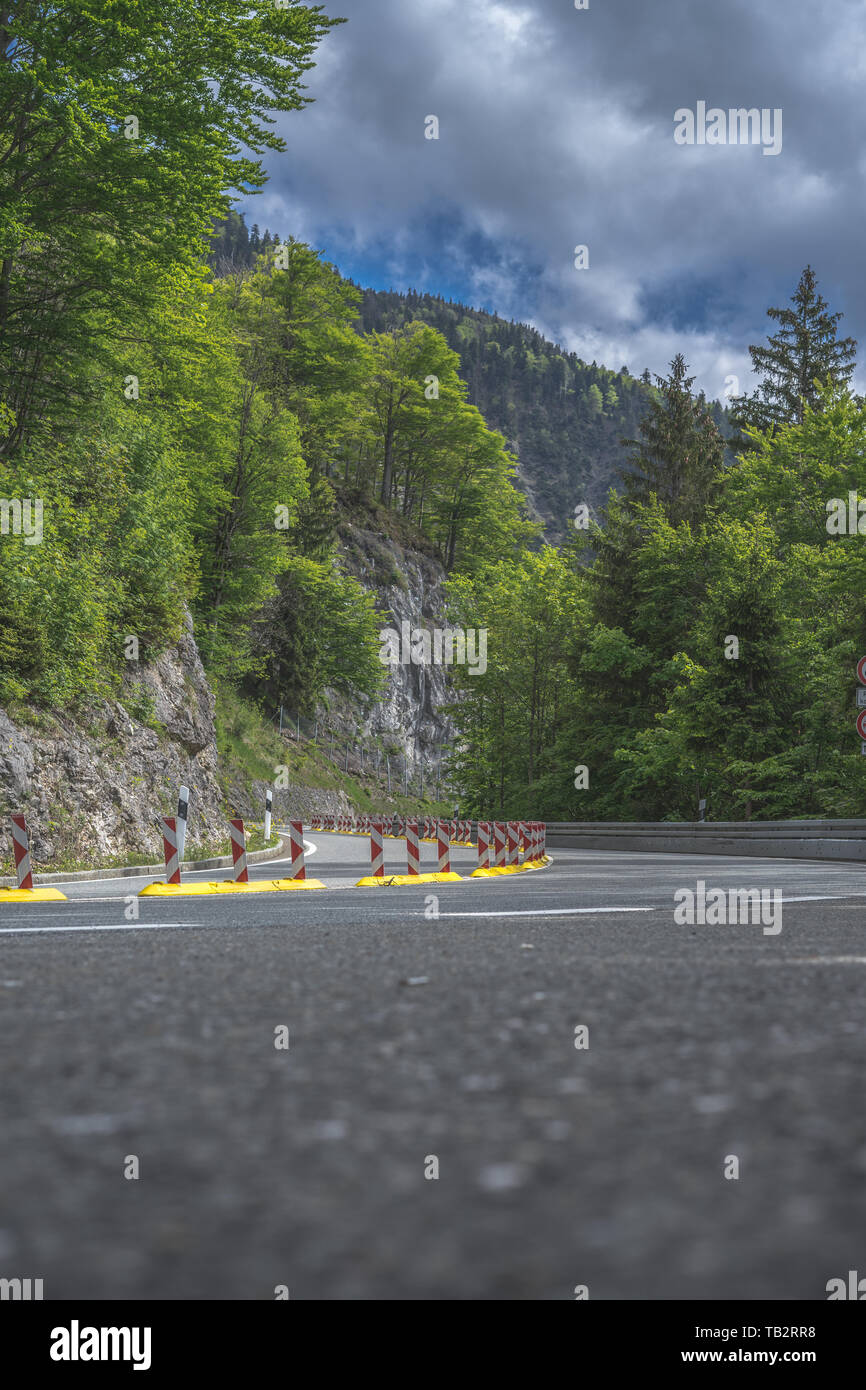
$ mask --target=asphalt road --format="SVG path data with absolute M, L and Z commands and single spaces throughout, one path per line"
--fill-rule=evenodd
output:
M 826 1281 L 866 1267 L 866 1044 L 866 874 L 861 866 L 560 850 L 549 868 L 515 877 L 375 890 L 352 888 L 369 861 L 366 840 L 311 834 L 309 866 L 330 891 L 168 900 L 134 898 L 142 879 L 68 885 L 68 903 L 0 907 L 0 1276 L 43 1278 L 45 1298 L 272 1299 L 279 1284 L 295 1299 L 573 1299 L 576 1285 L 587 1285 L 590 1299 L 826 1299 Z M 701 879 L 711 886 L 782 890 L 783 927 L 677 925 L 673 893 Z M 386 868 L 403 872 L 402 846 L 386 842 Z M 458 872 L 474 866 L 472 851 L 454 851 Z M 253 868 L 253 878 L 279 877 L 279 865 Z M 575 1027 L 587 1026 L 589 1048 L 575 1048 Z M 275 1048 L 278 1029 L 288 1028 L 289 1049 Z

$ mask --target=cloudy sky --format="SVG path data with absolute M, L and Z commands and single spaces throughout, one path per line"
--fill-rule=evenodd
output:
M 428 290 L 531 323 L 582 357 L 616 369 L 664 371 L 673 353 L 682 350 L 707 395 L 722 396 L 729 373 L 750 387 L 748 344 L 765 340 L 767 306 L 787 304 L 803 266 L 811 262 L 832 308 L 845 311 L 841 330 L 866 343 L 866 284 L 862 271 L 866 147 L 866 4 L 858 0 L 593 0 L 581 11 L 570 0 L 329 0 L 324 9 L 349 21 L 328 36 L 307 82 L 316 105 L 278 120 L 288 151 L 266 161 L 271 180 L 264 194 L 242 205 L 249 221 L 310 241 L 356 281 L 379 288 Z M 782 110 L 782 151 L 768 157 L 760 145 L 679 145 L 674 140 L 674 111 L 708 107 Z M 589 246 L 589 269 L 574 269 L 576 245 Z M 425 120 L 436 115 L 440 139 L 425 139 Z

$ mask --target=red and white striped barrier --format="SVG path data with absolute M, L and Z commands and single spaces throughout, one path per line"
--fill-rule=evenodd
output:
M 233 819 L 229 821 L 230 827 L 231 845 L 234 869 L 235 873 L 234 882 L 248 882 L 248 876 L 246 850 L 246 843 L 243 819 Z M 176 881 L 180 882 L 179 873 Z M 170 882 L 176 880 L 166 879 Z
M 491 828 L 489 823 L 479 821 L 477 833 L 478 859 L 478 869 L 488 869 L 491 867 L 490 858 L 490 832 Z
M 528 851 L 527 830 L 527 823 L 521 820 L 519 823 L 519 848 L 526 859 Z
M 180 884 L 181 880 L 178 854 L 176 818 L 170 817 L 162 819 L 162 828 L 163 846 L 166 871 L 166 883 Z
M 472 839 L 471 821 L 465 821 L 463 824 L 463 832 L 462 839 L 464 843 L 470 844 Z
M 32 877 L 29 847 L 29 836 L 27 830 L 25 817 L 21 814 L 16 814 L 11 817 L 12 827 L 13 853 L 19 890 L 33 890 L 34 886 Z
M 506 847 L 505 824 L 500 822 L 493 822 L 493 829 L 494 859 L 494 867 L 503 867 L 505 863 Z
M 414 876 L 420 874 L 420 857 L 418 827 L 417 821 L 407 820 L 406 825 L 407 870 L 408 875 Z
M 290 837 L 291 871 L 288 877 L 292 879 L 306 879 L 303 832 L 303 825 L 301 821 L 289 821 Z
M 517 865 L 519 861 L 518 840 L 518 827 L 516 822 L 510 821 L 506 824 L 507 840 L 507 853 L 506 864 L 509 866 Z
M 438 873 L 451 873 L 449 843 L 451 827 L 449 822 L 443 821 L 437 821 Z
M 384 877 L 384 852 L 383 837 L 384 827 L 382 823 L 377 821 L 371 821 L 370 828 L 371 870 L 371 876 Z

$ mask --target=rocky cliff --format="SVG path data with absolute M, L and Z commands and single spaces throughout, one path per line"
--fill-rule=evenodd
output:
M 411 777 L 423 765 L 425 781 L 430 783 L 447 763 L 453 735 L 452 722 L 441 711 L 454 697 L 447 666 L 431 662 L 427 665 L 399 664 L 387 666 L 387 684 L 380 699 L 356 707 L 334 695 L 330 699 L 329 722 L 351 737 L 370 743 L 376 742 L 399 762 L 408 762 Z M 360 525 L 345 523 L 341 529 L 340 552 L 342 566 L 375 594 L 383 628 L 391 628 L 400 634 L 404 621 L 413 629 L 446 628 L 445 591 L 446 571 L 434 557 Z
M 218 773 L 214 720 L 214 698 L 203 670 L 187 614 L 186 630 L 178 643 L 149 665 L 131 662 L 118 699 L 98 701 L 74 715 L 60 711 L 15 710 L 15 718 L 0 710 L 0 819 L 17 810 L 27 815 L 33 860 L 39 866 L 61 867 L 81 861 L 95 864 L 128 860 L 132 856 L 157 863 L 161 857 L 160 816 L 174 811 L 180 783 L 190 786 L 195 814 L 190 823 L 190 841 L 204 845 L 223 841 L 226 831 Z M 0 855 L 8 863 L 8 847 L 4 842 Z
M 34 866 L 41 870 L 135 862 L 159 862 L 162 852 L 160 817 L 175 812 L 178 787 L 186 783 L 192 794 L 186 858 L 214 853 L 225 842 L 227 813 L 261 821 L 266 783 L 219 762 L 213 696 L 196 647 L 189 615 L 180 641 L 150 665 L 131 662 L 117 699 L 97 701 L 76 713 L 17 707 L 14 712 L 0 711 L 0 824 L 15 810 L 27 815 Z M 381 699 L 357 705 L 335 695 L 329 700 L 328 723 L 354 745 L 377 746 L 391 755 L 395 773 L 405 759 L 412 777 L 422 765 L 428 786 L 447 760 L 452 728 L 438 708 L 452 698 L 445 666 L 395 665 L 387 668 L 388 684 Z M 341 540 L 341 564 L 375 593 L 384 628 L 444 626 L 444 571 L 435 559 L 357 524 L 345 523 Z M 291 814 L 308 820 L 313 811 L 346 812 L 352 809 L 344 790 L 305 787 L 298 778 L 274 796 L 276 818 Z M 0 832 L 0 873 L 11 873 L 11 852 L 7 834 Z

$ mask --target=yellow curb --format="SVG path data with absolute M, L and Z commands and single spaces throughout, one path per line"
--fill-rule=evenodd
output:
M 474 877 L 490 877 L 511 874 L 518 872 L 528 871 L 541 866 L 533 862 L 527 862 L 520 865 L 504 866 L 496 867 L 489 869 L 477 869 L 469 876 Z
M 0 903 L 5 902 L 17 903 L 32 902 L 67 901 L 66 896 L 56 889 L 49 887 L 39 887 L 32 889 L 0 888 Z
M 229 881 L 211 881 L 200 884 L 168 884 L 161 882 L 151 884 L 140 891 L 139 896 L 167 897 L 213 895 L 232 893 L 249 893 L 285 891 L 303 889 L 325 889 L 325 885 L 317 879 L 284 879 L 272 881 L 255 881 L 244 883 Z
M 454 872 L 446 873 L 440 873 L 436 872 L 416 875 L 390 875 L 382 877 L 369 876 L 361 879 L 355 886 L 376 887 L 407 886 L 418 884 L 436 882 L 449 882 L 464 881 L 461 875 Z

